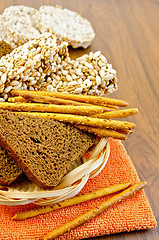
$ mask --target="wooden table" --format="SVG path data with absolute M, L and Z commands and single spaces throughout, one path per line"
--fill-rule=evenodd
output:
M 102 52 L 117 71 L 119 90 L 109 96 L 128 101 L 130 107 L 139 107 L 139 115 L 129 118 L 138 125 L 134 134 L 128 137 L 128 139 L 124 144 L 136 168 L 140 178 L 147 181 L 148 185 L 145 190 L 157 220 L 159 217 L 159 206 L 158 208 L 159 194 L 158 188 L 159 184 L 159 151 L 158 142 L 159 136 L 158 132 L 159 114 L 158 108 L 159 104 L 158 98 L 159 94 L 159 8 L 159 0 L 81 0 L 49 1 L 41 0 L 23 0 L 19 1 L 13 0 L 1 1 L 0 8 L 0 14 L 7 6 L 21 4 L 31 6 L 37 8 L 43 4 L 48 4 L 53 5 L 58 4 L 73 10 L 77 11 L 90 20 L 96 32 L 96 36 L 91 46 L 87 50 L 80 49 L 71 51 L 71 56 L 76 57 L 92 51 L 101 50 Z M 134 239 L 155 240 L 159 239 L 159 227 L 152 230 L 127 233 L 118 234 L 110 236 L 95 238 L 100 240 L 109 239 Z

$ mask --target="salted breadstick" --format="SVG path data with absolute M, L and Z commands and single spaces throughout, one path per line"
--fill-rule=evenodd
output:
M 89 221 L 109 208 L 127 198 L 133 195 L 138 191 L 142 189 L 146 184 L 146 182 L 140 182 L 125 190 L 111 198 L 106 201 L 105 201 L 96 207 L 85 213 L 81 215 L 69 222 L 54 230 L 48 234 L 42 239 L 46 240 L 51 240 L 64 234 L 72 229 L 76 228 L 76 227 Z
M 39 95 L 36 93 L 32 93 L 30 94 L 29 90 L 28 92 L 24 92 L 23 95 L 22 99 L 23 98 L 32 102 L 41 103 L 48 103 L 60 105 L 73 105 L 77 106 L 86 105 L 86 104 L 70 100 L 68 100 L 57 98 L 52 97 L 43 95 Z
M 100 137 L 111 137 L 115 139 L 126 140 L 127 138 L 123 133 L 119 133 L 119 132 L 107 129 L 102 128 L 98 128 L 87 126 L 79 125 L 75 125 L 75 127 L 80 129 L 81 130 L 92 133 Z
M 105 119 L 101 119 L 84 116 L 80 116 L 68 114 L 52 113 L 31 112 L 30 112 L 23 112 L 23 114 L 27 114 L 29 115 L 42 117 L 48 119 L 52 119 L 72 124 L 76 124 L 89 126 L 103 128 L 108 128 L 116 130 L 125 131 L 130 130 L 136 127 L 136 126 L 134 123 L 123 121 L 109 120 Z
M 103 97 L 96 96 L 82 95 L 75 94 L 63 93 L 55 92 L 37 91 L 30 91 L 30 94 L 35 93 L 39 95 L 48 96 L 52 97 L 65 99 L 69 100 L 73 100 L 78 102 L 82 102 L 94 104 L 99 104 L 97 105 L 103 104 L 107 106 L 108 105 L 113 105 L 117 106 L 124 107 L 128 105 L 128 103 L 122 100 L 115 99 Z M 11 94 L 14 96 L 23 96 L 23 93 L 27 93 L 29 91 L 25 90 L 15 90 L 17 89 L 13 90 L 12 89 Z
M 103 108 L 104 112 L 114 111 L 118 109 L 116 106 L 112 106 L 114 107 L 108 105 L 107 107 L 103 106 L 100 106 L 86 103 L 78 102 L 70 100 L 65 100 L 57 98 L 53 98 L 57 100 L 53 102 L 55 103 L 53 104 L 62 105 L 60 104 L 65 105 L 84 106 L 95 106 L 99 108 Z M 30 98 L 30 101 L 28 97 L 28 100 L 26 96 L 26 98 L 20 96 L 14 97 L 12 97 L 8 98 L 8 102 L 14 103 L 27 102 L 35 102 L 39 103 L 40 101 L 46 103 L 45 98 L 45 97 L 53 99 L 51 98 L 53 97 L 44 96 L 36 95 L 41 98 L 41 100 L 35 99 L 34 100 Z
M 126 118 L 126 117 L 134 115 L 138 113 L 138 109 L 136 108 L 132 108 L 130 109 L 118 110 L 109 112 L 105 112 L 101 114 L 96 114 L 91 117 L 94 117 L 104 119 L 109 119 L 122 118 Z
M 95 106 L 82 106 L 64 105 L 59 105 L 49 104 L 31 103 L 15 103 L 3 102 L 1 103 L 0 104 L 0 109 L 15 111 L 19 111 L 38 112 L 43 112 L 60 113 L 64 113 L 84 115 L 88 115 L 96 113 L 100 113 L 104 111 L 103 108 L 99 108 Z
M 107 108 L 104 104 L 103 106 L 101 105 L 99 106 L 95 104 L 95 105 L 87 103 L 79 102 L 71 100 L 64 99 L 58 98 L 56 98 L 48 96 L 39 95 L 35 93 L 31 93 L 28 91 L 28 92 L 24 93 L 26 92 L 23 93 L 23 97 L 18 97 L 16 98 L 25 99 L 27 103 L 28 101 L 31 102 L 44 103 L 48 103 L 60 105 L 67 105 L 82 106 L 80 105 L 87 106 L 95 106 L 101 108 L 101 106 L 104 110 L 104 112 L 114 110 L 116 110 L 120 108 L 116 106 L 109 106 L 108 104 Z
M 122 183 L 118 184 L 115 184 L 109 187 L 104 188 L 93 191 L 82 195 L 78 195 L 72 198 L 64 200 L 64 201 L 48 206 L 42 206 L 38 207 L 28 210 L 20 212 L 16 214 L 11 218 L 14 220 L 22 220 L 36 216 L 46 213 L 47 213 L 56 209 L 60 209 L 61 208 L 70 206 L 74 205 L 91 200 L 97 198 L 111 194 L 122 190 L 125 189 L 130 186 L 130 183 Z
M 133 133 L 135 131 L 131 130 L 125 130 L 127 129 L 123 130 L 117 130 L 117 132 L 121 134 L 125 134 L 128 135 Z
M 108 111 L 115 111 L 119 109 L 119 107 L 118 106 L 108 105 L 107 106 L 105 105 L 102 106 L 102 104 L 99 105 L 102 107 L 104 107 L 108 109 Z M 92 104 L 95 105 L 97 104 Z M 97 106 L 99 106 L 98 104 Z
M 14 103 L 19 102 L 30 102 L 28 100 L 20 96 L 16 96 L 18 97 L 12 97 L 8 98 L 8 102 Z

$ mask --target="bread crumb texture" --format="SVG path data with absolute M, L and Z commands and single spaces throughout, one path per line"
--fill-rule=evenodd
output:
M 70 167 L 72 162 L 79 158 L 94 142 L 95 138 L 94 136 L 83 132 L 79 130 L 68 124 L 63 123 L 49 119 L 45 119 L 38 117 L 29 116 L 17 113 L 6 111 L 0 110 L 0 142 L 2 146 L 10 152 L 12 157 L 18 164 L 23 171 L 28 177 L 31 180 L 38 185 L 44 188 L 50 188 L 56 186 L 67 171 Z
M 0 147 L 0 184 L 3 185 L 7 186 L 11 184 L 13 182 L 20 176 L 22 172 L 20 168 L 17 164 L 8 154 L 6 150 L 5 151 L 1 145 Z

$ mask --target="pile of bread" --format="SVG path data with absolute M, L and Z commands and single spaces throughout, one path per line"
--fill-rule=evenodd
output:
M 94 144 L 98 142 L 99 138 L 110 137 L 126 140 L 126 135 L 132 133 L 136 125 L 130 122 L 113 120 L 111 119 L 124 118 L 135 114 L 139 111 L 135 108 L 129 109 L 119 109 L 119 107 L 127 107 L 127 102 L 115 99 L 95 96 L 89 96 L 63 93 L 39 91 L 13 90 L 11 92 L 14 97 L 9 98 L 7 102 L 0 103 L 0 143 L 1 147 L 0 176 L 0 181 L 1 185 L 9 185 L 13 182 L 24 172 L 31 181 L 44 188 L 51 188 L 57 185 L 69 169 L 72 163 L 79 158 Z
M 101 53 L 100 51 L 92 52 L 74 60 L 70 59 L 69 55 L 68 44 L 74 48 L 79 47 L 85 48 L 89 46 L 94 38 L 95 34 L 90 22 L 82 17 L 78 14 L 69 10 L 51 6 L 41 6 L 39 10 L 30 7 L 22 6 L 12 6 L 4 10 L 0 18 L 0 38 L 10 44 L 14 49 L 8 54 L 1 57 L 0 62 L 0 155 L 0 184 L 8 186 L 16 180 L 23 172 L 32 181 L 41 187 L 46 188 L 51 188 L 57 185 L 68 170 L 73 162 L 81 156 L 96 142 L 97 136 L 104 137 L 112 137 L 124 140 L 126 139 L 125 134 L 133 133 L 131 129 L 135 128 L 135 124 L 131 123 L 108 120 L 109 119 L 127 116 L 137 113 L 137 109 L 123 111 L 119 111 L 119 106 L 123 107 L 128 105 L 123 101 L 111 100 L 98 97 L 88 102 L 86 95 L 102 95 L 105 93 L 116 91 L 117 87 L 117 83 L 116 72 Z M 25 103 L 26 91 L 38 91 L 42 91 L 65 94 L 71 98 L 74 93 L 75 101 L 69 101 L 69 104 L 74 106 L 61 106 L 60 100 L 46 97 L 40 98 L 33 92 L 29 100 L 32 104 Z M 16 91 L 24 91 L 21 99 L 18 97 L 11 100 L 11 93 L 16 93 Z M 41 112 L 48 111 L 47 113 L 39 115 L 35 113 L 15 112 L 16 111 L 38 112 L 38 108 Z M 79 94 L 83 95 L 82 100 L 84 103 L 76 101 L 76 99 Z M 92 116 L 92 109 L 98 110 L 98 113 L 104 113 Z M 67 105 L 66 99 L 61 99 L 63 105 Z M 60 111 L 66 109 L 65 115 L 60 114 Z M 24 102 L 19 104 L 21 100 Z M 100 106 L 96 105 L 100 102 Z M 112 107 L 110 103 L 114 103 Z

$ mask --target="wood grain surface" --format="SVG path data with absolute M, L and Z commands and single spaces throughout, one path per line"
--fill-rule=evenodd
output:
M 52 5 L 58 4 L 80 13 L 85 17 L 90 20 L 96 32 L 96 36 L 91 46 L 87 49 L 70 50 L 71 56 L 75 58 L 91 51 L 101 50 L 102 52 L 117 71 L 119 90 L 109 96 L 128 101 L 130 107 L 139 107 L 139 115 L 129 118 L 136 123 L 137 127 L 134 134 L 129 136 L 127 141 L 124 144 L 138 172 L 140 179 L 148 181 L 148 186 L 145 190 L 157 220 L 159 220 L 159 192 L 158 188 L 159 184 L 159 136 L 158 132 L 159 120 L 159 90 L 159 4 L 159 0 L 81 0 L 67 0 L 59 1 L 25 0 L 21 1 L 11 0 L 4 1 L 0 0 L 0 14 L 7 6 L 21 4 L 38 8 L 41 4 Z M 156 229 L 144 231 L 125 233 L 102 237 L 94 238 L 99 240 L 110 239 L 130 240 L 134 239 L 141 240 L 155 240 L 159 239 L 159 226 Z

